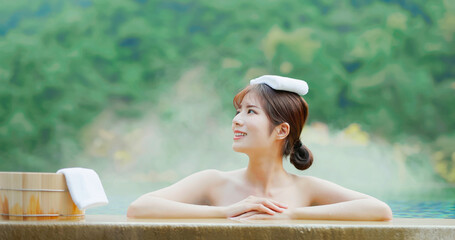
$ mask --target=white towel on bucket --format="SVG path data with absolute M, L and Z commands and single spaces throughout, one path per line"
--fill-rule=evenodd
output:
M 250 80 L 250 85 L 265 83 L 266 84 L 272 88 L 276 90 L 279 90 L 292 92 L 296 93 L 300 95 L 304 95 L 308 93 L 308 85 L 305 81 L 291 78 L 273 75 L 263 75 L 263 76 Z
M 57 171 L 57 173 L 61 173 L 65 175 L 66 180 L 69 191 L 73 201 L 79 209 L 83 210 L 89 208 L 108 204 L 108 200 L 106 196 L 102 185 L 98 175 L 95 171 L 91 169 L 81 168 L 65 168 Z

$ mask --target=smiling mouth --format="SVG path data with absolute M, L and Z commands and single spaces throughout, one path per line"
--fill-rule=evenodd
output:
M 248 134 L 244 133 L 237 132 L 235 133 L 234 134 L 235 137 L 240 137 L 245 136 Z

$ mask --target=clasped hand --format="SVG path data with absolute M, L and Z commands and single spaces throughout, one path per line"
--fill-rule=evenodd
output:
M 225 208 L 226 217 L 235 220 L 270 219 L 289 219 L 287 212 L 287 206 L 274 200 L 270 199 L 252 196 L 249 197 L 241 201 L 236 203 L 229 206 Z

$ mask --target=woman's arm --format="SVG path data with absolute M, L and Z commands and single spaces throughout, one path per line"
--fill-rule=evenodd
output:
M 349 220 L 372 221 L 386 221 L 392 219 L 392 212 L 389 206 L 383 202 L 370 196 L 351 190 L 342 187 L 333 183 L 321 179 L 309 177 L 305 177 L 305 181 L 302 181 L 302 187 L 309 195 L 311 206 L 299 207 L 286 210 L 282 214 L 267 215 L 257 212 L 252 212 L 246 213 L 234 218 L 239 220 L 266 219 L 303 219 L 326 220 Z
M 324 205 L 305 207 L 290 209 L 289 214 L 291 219 L 305 219 L 328 220 L 349 220 L 372 221 L 387 221 L 392 219 L 392 213 L 388 205 L 374 198 L 370 197 L 370 198 L 352 200 Z
M 222 218 L 226 217 L 224 211 L 223 207 L 217 207 L 205 205 L 191 204 L 165 199 L 166 198 L 156 197 L 150 193 L 140 197 L 130 205 L 127 212 L 127 216 L 133 218 Z
M 218 172 L 214 170 L 205 170 L 189 176 L 170 186 L 141 196 L 130 205 L 127 211 L 127 216 L 135 218 L 162 218 L 215 217 L 223 217 L 222 209 L 215 207 L 204 205 L 207 194 L 211 187 L 211 183 L 218 178 Z
M 171 186 L 141 196 L 130 205 L 127 212 L 127 216 L 133 218 L 224 218 L 237 216 L 250 211 L 255 211 L 271 215 L 282 212 L 287 207 L 275 201 L 262 198 L 253 197 L 249 197 L 235 204 L 228 206 L 222 207 L 203 205 L 207 203 L 207 197 L 214 188 L 218 186 L 217 182 L 220 178 L 220 172 L 215 170 L 207 170 L 192 175 L 182 180 Z
M 297 219 L 320 220 L 326 220 L 365 221 L 387 221 L 392 219 L 392 214 L 390 208 L 385 203 L 373 198 L 369 198 L 367 199 L 360 199 L 324 205 L 304 207 L 289 209 L 274 215 L 269 215 L 254 211 L 245 213 L 231 219 L 238 220 L 255 220 L 278 219 Z
M 311 191 L 311 207 L 298 208 L 294 210 L 295 217 L 300 218 L 344 220 L 379 220 L 383 221 L 392 219 L 392 211 L 388 205 L 381 201 L 368 195 L 345 188 L 328 181 L 313 177 L 306 177 L 307 181 L 306 183 L 309 187 Z

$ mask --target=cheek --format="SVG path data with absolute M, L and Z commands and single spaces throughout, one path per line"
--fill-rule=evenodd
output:
M 255 127 L 255 131 L 257 134 L 259 136 L 263 138 L 267 138 L 271 136 L 271 134 L 270 130 L 271 130 L 269 121 L 267 120 L 269 119 L 261 119 L 261 121 L 258 121 L 256 125 L 253 127 Z

